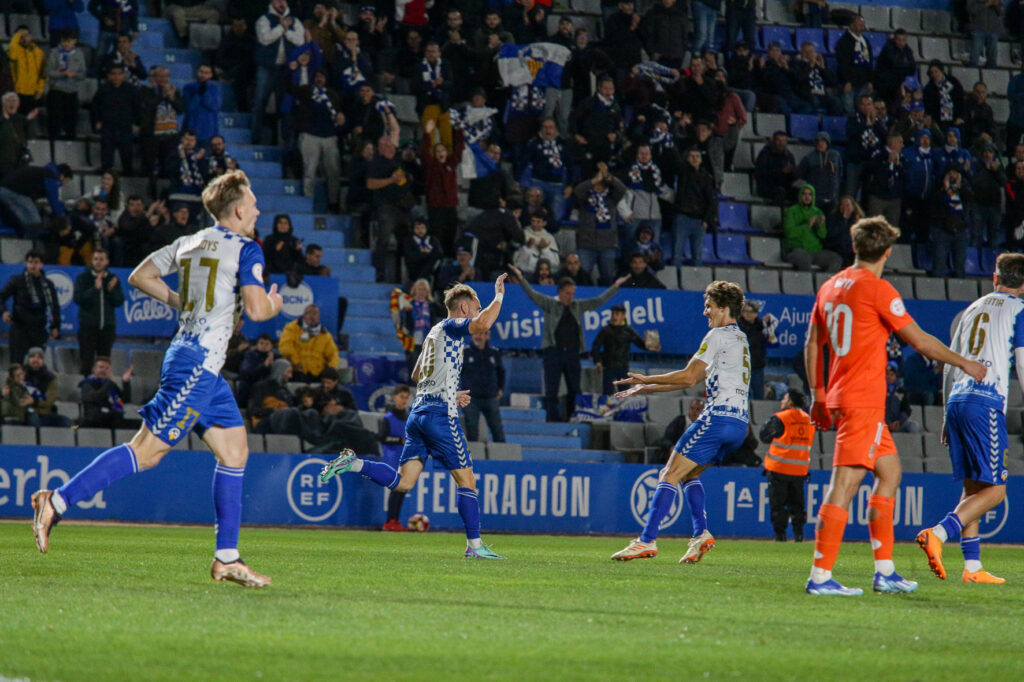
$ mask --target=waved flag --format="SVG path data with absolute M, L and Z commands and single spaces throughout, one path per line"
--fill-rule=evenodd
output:
M 508 87 L 531 84 L 537 87 L 561 87 L 562 71 L 571 54 L 568 48 L 554 43 L 540 42 L 528 44 L 503 44 L 498 56 L 498 68 L 504 85 Z

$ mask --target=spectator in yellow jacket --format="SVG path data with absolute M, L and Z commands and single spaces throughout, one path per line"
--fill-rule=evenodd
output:
M 35 43 L 27 27 L 20 26 L 11 40 L 8 51 L 15 91 L 21 98 L 20 113 L 26 114 L 36 108 L 43 95 L 46 83 L 45 76 L 45 59 L 43 50 Z
M 338 368 L 340 363 L 337 346 L 331 334 L 321 325 L 319 308 L 314 303 L 306 307 L 302 317 L 295 320 L 285 326 L 280 337 L 278 347 L 282 357 L 291 362 L 294 372 L 293 381 L 318 382 L 325 367 Z

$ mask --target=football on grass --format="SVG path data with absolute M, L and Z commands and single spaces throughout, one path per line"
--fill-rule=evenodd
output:
M 408 527 L 410 531 L 424 532 L 428 530 L 430 526 L 430 521 L 427 515 L 422 513 L 416 513 L 411 516 L 408 521 Z

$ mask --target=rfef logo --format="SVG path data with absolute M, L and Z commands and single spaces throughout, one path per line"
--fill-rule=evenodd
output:
M 287 498 L 292 511 L 301 518 L 310 522 L 318 522 L 326 520 L 338 509 L 342 498 L 342 483 L 339 476 L 326 483 L 320 483 L 319 472 L 328 463 L 322 458 L 309 458 L 294 467 L 290 474 L 287 484 Z
M 641 475 L 634 483 L 630 495 L 630 507 L 634 518 L 640 526 L 645 526 L 650 511 L 652 499 L 658 484 L 659 469 L 652 469 Z M 681 514 L 683 494 L 681 489 L 677 483 L 677 496 L 672 506 L 658 528 L 663 529 L 673 524 Z
M 982 539 L 988 539 L 994 537 L 1003 529 L 1009 515 L 1009 501 L 1008 497 L 1004 497 L 1003 503 L 986 512 L 979 520 L 979 537 Z

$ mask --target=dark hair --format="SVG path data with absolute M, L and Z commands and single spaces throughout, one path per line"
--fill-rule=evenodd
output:
M 140 201 L 144 202 L 144 200 L 140 195 L 134 194 L 129 196 L 128 196 L 126 201 L 129 202 L 136 201 Z
M 320 380 L 326 379 L 340 382 L 340 374 L 336 368 L 331 367 L 327 367 L 320 373 Z
M 123 71 L 124 71 L 124 69 L 123 65 L 116 63 L 115 63 L 110 66 L 108 70 L 108 74 L 116 70 Z
M 530 216 L 531 220 L 535 218 L 548 222 L 549 218 L 547 210 L 542 207 Z
M 313 243 L 308 245 L 307 245 L 305 250 L 305 254 L 308 255 L 317 251 L 323 251 L 322 247 L 317 244 Z
M 289 229 L 293 229 L 293 225 L 289 214 L 278 214 L 274 216 L 272 224 L 272 230 L 276 232 L 276 227 L 279 221 L 283 220 L 287 221 Z
M 805 396 L 802 390 L 795 388 L 789 388 L 787 392 L 788 396 L 794 407 L 802 409 L 806 403 Z
M 69 164 L 62 163 L 57 166 L 59 173 L 61 177 L 73 178 L 74 176 L 72 169 Z
M 395 396 L 402 393 L 411 393 L 411 387 L 405 384 L 397 384 L 392 390 L 391 395 Z
M 257 341 L 262 340 L 268 340 L 272 342 L 273 342 L 273 337 L 268 333 L 260 333 L 257 338 Z
M 182 137 L 186 135 L 190 135 L 191 136 L 196 137 L 196 132 L 194 129 L 190 128 L 185 128 L 187 129 L 182 130 L 181 135 Z
M 907 32 L 902 28 L 898 28 L 894 31 L 894 35 L 907 35 Z
M 610 309 L 612 313 L 620 312 L 624 314 L 625 314 L 625 308 L 622 304 L 617 304 L 612 306 L 611 307 Z
M 998 279 L 1000 285 L 1010 289 L 1017 289 L 1024 286 L 1024 254 L 1017 253 L 1005 252 L 998 256 L 996 262 L 996 272 Z
M 742 288 L 738 284 L 719 280 L 715 280 L 706 287 L 704 294 L 705 298 L 711 301 L 716 306 L 729 309 L 730 316 L 735 319 L 739 317 L 744 301 L 744 296 Z
M 628 260 L 632 261 L 633 259 L 640 258 L 646 260 L 646 256 L 642 253 L 638 251 L 634 251 L 636 252 L 631 253 Z
M 100 246 L 93 248 L 93 254 L 100 253 L 107 255 L 109 259 L 109 251 L 101 246 Z
M 900 230 L 887 222 L 883 216 L 874 216 L 859 220 L 851 226 L 850 231 L 854 251 L 860 261 L 871 263 L 877 262 L 900 236 Z
M 111 360 L 109 356 L 97 355 L 94 359 L 93 365 L 99 362 L 105 362 L 111 365 Z
M 558 280 L 557 287 L 559 292 L 566 288 L 570 286 L 575 287 L 576 283 L 572 278 L 568 277 L 563 277 Z
M 41 250 L 35 249 L 30 249 L 25 255 L 24 259 L 26 262 L 31 259 L 37 259 L 41 261 L 45 261 L 44 254 Z

